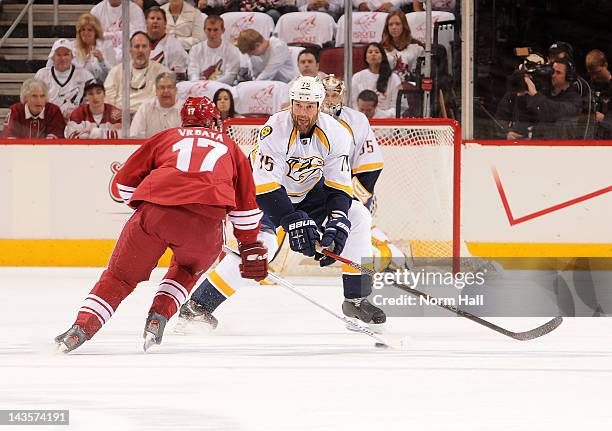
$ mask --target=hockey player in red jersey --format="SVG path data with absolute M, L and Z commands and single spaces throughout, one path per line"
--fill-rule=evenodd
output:
M 257 205 L 253 178 L 248 160 L 237 145 L 223 132 L 220 112 L 207 97 L 187 99 L 181 111 L 182 127 L 167 130 L 148 139 L 127 161 L 117 175 L 118 189 L 127 204 L 136 210 L 123 229 L 110 259 L 108 267 L 82 304 L 73 327 L 54 339 L 61 350 L 67 352 L 74 350 L 92 337 L 114 313 L 119 305 L 134 289 L 139 282 L 147 280 L 167 247 L 173 250 L 172 264 L 159 286 L 145 324 L 144 349 L 161 342 L 165 325 L 187 298 L 199 276 L 210 267 L 220 254 L 223 238 L 223 222 L 227 215 L 233 225 L 242 261 L 241 272 L 243 277 L 262 281 L 267 276 L 267 250 L 257 239 L 262 213 Z

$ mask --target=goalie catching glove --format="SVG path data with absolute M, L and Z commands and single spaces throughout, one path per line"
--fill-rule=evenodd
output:
M 340 255 L 343 250 L 349 235 L 351 226 L 350 222 L 344 213 L 334 212 L 330 217 L 325 225 L 325 229 L 320 243 L 321 247 L 325 248 L 335 254 Z M 322 267 L 330 265 L 336 260 L 330 257 L 317 254 L 318 261 L 320 258 L 320 266 Z
M 239 244 L 239 252 L 242 262 L 239 267 L 241 275 L 244 278 L 260 281 L 266 278 L 268 274 L 268 260 L 267 249 L 260 240 L 249 244 Z
M 320 239 L 316 223 L 310 218 L 306 212 L 298 210 L 285 216 L 280 220 L 282 225 L 288 236 L 291 250 L 298 252 L 310 257 L 315 256 L 315 244 Z

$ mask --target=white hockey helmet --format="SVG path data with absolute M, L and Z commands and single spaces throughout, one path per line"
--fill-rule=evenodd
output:
M 322 111 L 333 116 L 343 107 L 343 100 L 345 88 L 344 81 L 337 78 L 333 73 L 323 78 L 322 83 L 328 100 L 324 101 L 322 107 Z M 330 95 L 334 100 L 335 101 L 330 100 Z
M 289 97 L 290 101 L 316 102 L 320 107 L 325 97 L 325 91 L 319 79 L 315 77 L 305 76 L 299 76 L 294 82 L 291 87 Z

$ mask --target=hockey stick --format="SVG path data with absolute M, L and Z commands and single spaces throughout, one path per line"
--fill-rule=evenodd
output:
M 393 343 L 381 336 L 375 333 L 366 327 L 358 324 L 345 316 L 339 314 L 325 305 L 320 303 L 311 297 L 306 293 L 288 281 L 280 277 L 273 273 L 269 272 L 267 276 L 290 291 L 331 315 L 342 321 L 356 331 L 369 336 L 377 341 L 377 345 L 380 344 L 396 349 L 401 349 L 402 345 L 401 340 L 397 343 Z M 227 253 L 236 256 L 241 256 L 236 251 L 224 245 L 223 250 Z
M 544 324 L 528 331 L 520 332 L 513 332 L 472 314 L 453 305 L 449 305 L 442 303 L 434 302 L 434 304 L 440 307 L 452 312 L 457 315 L 468 319 L 504 335 L 519 341 L 531 340 L 540 337 L 549 333 L 555 329 L 562 323 L 563 319 L 560 315 L 556 317 Z M 341 262 L 363 273 L 373 276 L 377 273 L 371 269 L 335 254 L 317 245 L 317 251 L 325 255 Z M 394 286 L 404 291 L 416 296 L 425 299 L 429 304 L 433 298 L 429 295 L 413 288 L 394 283 Z

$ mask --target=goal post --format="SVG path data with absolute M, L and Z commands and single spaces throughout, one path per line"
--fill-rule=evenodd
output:
M 461 139 L 460 126 L 456 121 L 447 119 L 374 119 L 370 122 L 384 158 L 384 167 L 375 189 L 375 208 L 373 212 L 373 223 L 385 233 L 394 245 L 411 254 L 415 260 L 430 261 L 436 259 L 445 260 L 457 270 L 462 253 L 461 222 Z M 227 120 L 225 124 L 227 133 L 246 153 L 256 145 L 259 128 L 266 122 L 266 118 L 237 118 Z

